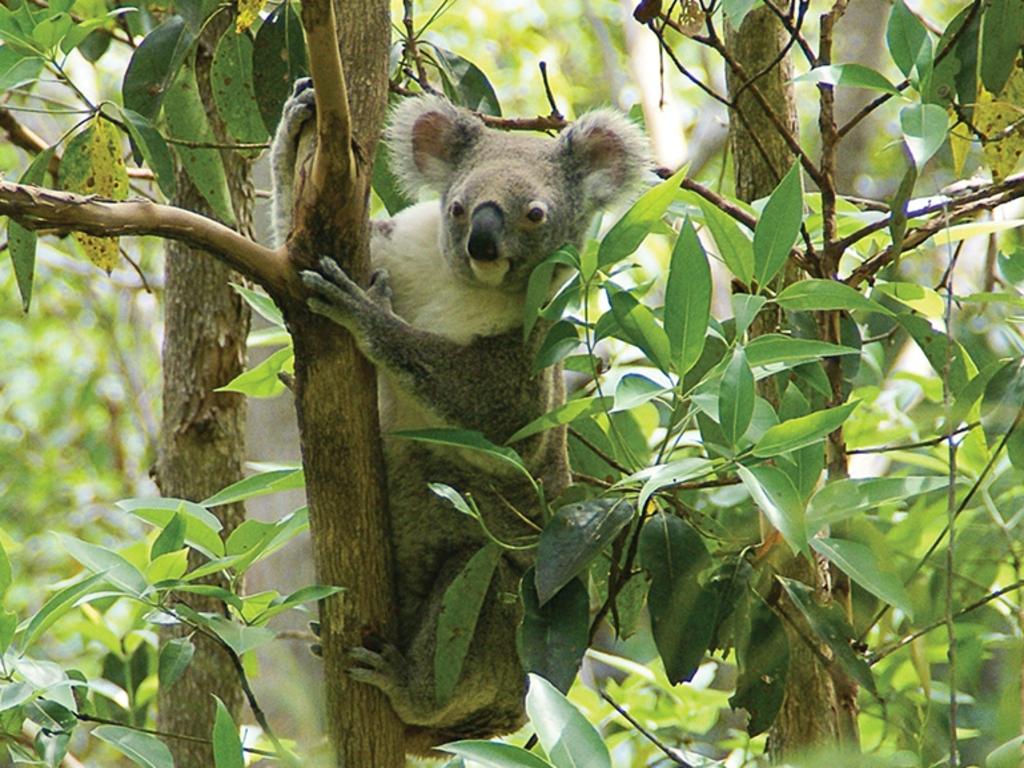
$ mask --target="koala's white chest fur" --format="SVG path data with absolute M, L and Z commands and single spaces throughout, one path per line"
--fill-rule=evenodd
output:
M 469 343 L 474 337 L 494 335 L 522 326 L 525 296 L 504 293 L 488 287 L 469 284 L 455 274 L 440 248 L 441 209 L 438 201 L 429 201 L 406 208 L 390 220 L 377 225 L 371 243 L 371 259 L 374 267 L 389 270 L 393 311 L 412 326 L 447 338 L 459 344 Z M 380 379 L 380 400 L 382 427 L 386 431 L 440 426 L 444 423 L 396 386 L 385 374 Z

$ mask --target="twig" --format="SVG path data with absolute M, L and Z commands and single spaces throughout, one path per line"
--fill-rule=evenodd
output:
M 629 714 L 627 710 L 614 701 L 611 697 L 605 690 L 600 690 L 601 697 L 610 705 L 634 728 L 638 731 L 649 741 L 665 754 L 673 764 L 682 768 L 693 768 L 693 766 L 685 761 L 676 754 L 676 751 L 666 745 Z
M 786 27 L 790 37 L 786 44 L 781 48 L 772 61 L 755 74 L 749 79 L 742 83 L 732 96 L 733 101 L 737 103 L 741 94 L 749 87 L 753 85 L 759 80 L 780 64 L 800 37 L 800 32 L 809 4 L 809 0 L 800 0 L 795 25 Z M 767 0 L 764 4 L 768 6 L 774 6 L 773 0 Z M 778 10 L 773 8 L 778 16 L 784 16 Z
M 969 431 L 975 427 L 979 426 L 980 422 L 972 422 L 960 428 L 955 429 L 948 433 L 932 438 L 920 441 L 898 445 L 873 448 L 868 448 L 850 449 L 846 451 L 846 455 L 867 454 L 875 454 L 906 450 L 934 446 L 939 444 L 959 434 Z
M 620 472 L 627 475 L 632 473 L 632 471 L 576 430 L 569 426 L 568 433 L 597 455 L 601 459 Z
M 550 117 L 556 119 L 564 119 L 564 117 L 558 108 L 548 79 L 547 70 L 547 65 L 545 61 L 540 61 L 539 65 L 546 97 L 551 108 Z
M 945 625 L 948 618 L 941 617 L 930 624 L 905 636 L 872 654 L 868 661 L 869 665 L 873 665 L 922 636 Z M 1024 580 L 1018 580 L 1010 585 L 990 593 L 957 611 L 952 618 L 959 618 L 978 609 L 998 599 L 1011 592 L 1024 588 Z
M 132 730 L 162 738 L 209 745 L 212 744 L 212 739 L 154 729 L 133 725 L 129 726 Z M 73 713 L 78 721 L 104 725 L 113 725 L 125 728 L 125 723 L 115 720 L 82 713 Z M 266 757 L 275 758 L 280 757 L 277 753 L 265 750 L 243 746 L 243 750 L 252 754 Z
M 407 60 L 411 60 L 415 68 L 416 74 L 414 78 L 424 90 L 430 90 L 429 82 L 423 62 L 418 50 L 417 35 L 414 25 L 412 0 L 403 0 L 403 25 L 405 30 L 404 45 L 404 54 Z
M 237 150 L 262 150 L 266 149 L 270 146 L 270 142 L 258 142 L 248 143 L 226 142 L 195 141 L 175 138 L 165 136 L 165 141 L 170 144 L 179 145 L 191 148 L 199 148 Z

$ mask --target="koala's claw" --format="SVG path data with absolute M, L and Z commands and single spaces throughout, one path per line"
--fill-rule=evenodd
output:
M 390 277 L 387 270 L 381 268 L 374 271 L 372 275 L 366 292 L 367 296 L 373 303 L 386 310 L 391 311 L 391 301 L 393 294 L 390 284 Z
M 297 79 L 294 83 L 291 98 L 294 98 L 305 91 L 313 88 L 313 82 L 311 77 L 304 77 Z
M 358 681 L 373 685 L 386 692 L 395 691 L 403 686 L 402 671 L 405 667 L 405 662 L 400 652 L 393 645 L 385 644 L 379 653 L 360 646 L 349 649 L 347 654 L 354 662 L 364 666 L 352 666 L 347 671 L 348 675 Z
M 311 78 L 301 78 L 294 84 L 292 94 L 284 104 L 282 116 L 282 122 L 288 136 L 293 140 L 297 138 L 303 126 L 315 116 L 315 111 L 316 100 Z

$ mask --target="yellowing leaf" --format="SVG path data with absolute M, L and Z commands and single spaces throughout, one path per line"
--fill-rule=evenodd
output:
M 237 12 L 235 29 L 236 33 L 240 34 L 248 29 L 256 20 L 263 5 L 263 0 L 238 0 L 237 5 Z
M 1015 169 L 1024 150 L 1024 70 L 1019 66 L 1015 66 L 1011 75 L 998 99 L 984 89 L 980 92 L 974 110 L 974 126 L 980 134 L 985 161 L 997 181 L 1011 174 Z
M 954 173 L 959 176 L 963 169 L 966 158 L 972 143 L 972 139 L 970 135 L 964 131 L 962 127 L 949 131 L 949 144 L 952 156 Z M 955 120 L 955 116 L 951 121 Z
M 97 116 L 87 128 L 76 135 L 68 144 L 62 159 L 60 170 L 59 187 L 72 192 L 117 200 L 126 199 L 128 191 L 128 178 L 121 150 L 119 135 L 113 124 Z M 119 256 L 118 238 L 114 237 L 102 237 L 75 232 L 74 236 L 82 249 L 94 264 L 109 273 L 117 264 Z

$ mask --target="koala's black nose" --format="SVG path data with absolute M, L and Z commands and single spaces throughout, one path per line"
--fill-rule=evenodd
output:
M 471 229 L 467 247 L 471 258 L 480 261 L 492 261 L 499 258 L 499 244 L 504 222 L 504 217 L 498 206 L 492 203 L 487 203 L 480 206 L 474 211 L 471 221 Z

